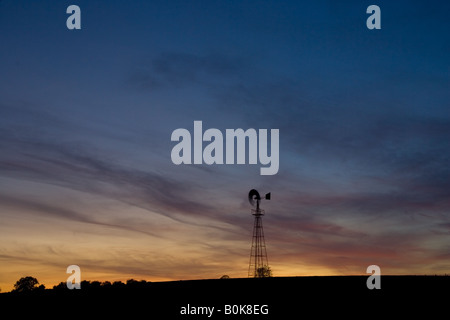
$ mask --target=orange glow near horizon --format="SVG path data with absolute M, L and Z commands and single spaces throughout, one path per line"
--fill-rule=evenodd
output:
M 0 226 L 0 236 L 2 247 L 0 254 L 0 288 L 5 292 L 12 290 L 15 282 L 23 276 L 33 276 L 48 288 L 67 280 L 66 268 L 73 263 L 81 267 L 81 280 L 98 281 L 125 281 L 129 279 L 152 281 L 162 281 L 204 279 L 217 279 L 226 274 L 232 278 L 246 278 L 249 259 L 252 221 L 251 214 L 244 215 L 244 227 L 207 218 L 201 223 L 189 217 L 178 220 L 147 210 L 128 206 L 113 200 L 101 200 L 101 205 L 110 208 L 107 212 L 101 210 L 90 196 L 83 192 L 84 206 L 78 209 L 91 213 L 92 220 L 68 222 L 61 217 L 47 214 L 53 207 L 41 207 L 3 201 L 2 210 L 6 222 Z M 269 264 L 274 276 L 312 276 L 365 275 L 366 267 L 372 264 L 380 265 L 382 274 L 444 274 L 446 266 L 428 254 L 426 250 L 408 238 L 398 242 L 396 247 L 392 247 L 388 235 L 374 233 L 369 229 L 360 228 L 356 231 L 353 225 L 342 222 L 338 225 L 331 221 L 292 223 L 274 221 L 273 215 L 268 214 L 264 219 Z M 64 210 L 72 210 L 73 204 L 66 200 Z M 54 194 L 62 191 L 52 186 Z M 121 218 L 124 210 L 127 214 L 127 219 Z M 431 248 L 436 244 L 423 242 Z M 423 261 L 420 266 L 415 261 Z

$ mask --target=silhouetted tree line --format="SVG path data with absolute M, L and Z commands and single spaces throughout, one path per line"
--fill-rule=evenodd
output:
M 128 279 L 125 283 L 121 281 L 115 281 L 111 283 L 110 281 L 106 281 L 102 282 L 98 281 L 89 281 L 85 280 L 80 283 L 82 291 L 90 291 L 102 289 L 127 289 L 125 288 L 135 289 L 146 288 L 152 283 L 148 281 L 142 280 Z M 30 276 L 26 276 L 19 279 L 14 285 L 13 293 L 35 293 L 42 292 L 46 290 L 45 285 L 41 284 L 39 286 L 39 281 L 35 278 Z M 68 290 L 66 282 L 61 282 L 53 287 L 53 291 Z
M 115 281 L 111 283 L 110 281 L 106 281 L 102 282 L 98 281 L 86 281 L 88 280 L 81 281 L 81 290 L 89 290 L 110 289 L 131 288 L 135 289 L 148 287 L 152 283 L 145 280 L 128 279 L 125 283 L 121 281 Z M 68 290 L 67 287 L 66 282 L 61 282 L 53 287 L 54 290 Z

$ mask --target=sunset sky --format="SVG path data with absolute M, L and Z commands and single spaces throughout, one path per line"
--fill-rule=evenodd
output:
M 249 189 L 272 193 L 272 200 L 261 203 L 267 214 L 263 219 L 269 262 L 275 276 L 364 274 L 368 265 L 379 264 L 382 274 L 441 274 L 450 272 L 450 2 L 439 1 L 345 1 L 20 1 L 4 0 L 0 2 L 0 289 L 8 292 L 19 278 L 30 274 L 49 287 L 67 279 L 66 267 L 75 263 L 81 267 L 82 280 L 108 280 L 145 279 L 149 281 L 247 276 L 253 222 L 247 197 Z M 173 165 L 171 133 L 179 127 L 193 131 L 194 120 L 202 120 L 204 129 L 280 129 L 280 167 L 276 176 L 259 175 L 260 165 Z M 81 30 L 66 29 L 66 8 L 73 3 L 81 6 Z M 381 30 L 368 30 L 366 8 L 373 3 L 381 7 Z

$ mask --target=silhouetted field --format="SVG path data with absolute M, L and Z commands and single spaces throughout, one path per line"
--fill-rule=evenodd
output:
M 337 316 L 347 318 L 377 318 L 382 319 L 396 315 L 401 319 L 405 319 L 407 315 L 416 315 L 420 311 L 425 311 L 428 319 L 447 317 L 448 307 L 450 299 L 450 276 L 381 276 L 381 289 L 369 290 L 366 285 L 367 276 L 339 276 L 337 277 L 278 277 L 262 279 L 228 279 L 161 282 L 132 282 L 126 285 L 102 285 L 97 282 L 91 283 L 83 282 L 80 290 L 69 290 L 62 285 L 58 288 L 42 290 L 29 293 L 4 293 L 0 295 L 0 304 L 2 311 L 10 308 L 21 313 L 31 313 L 58 316 L 70 315 L 90 318 L 96 316 L 103 318 L 107 316 L 152 319 L 207 319 L 209 315 L 184 315 L 180 313 L 183 307 L 215 307 L 210 319 L 288 319 L 317 318 L 322 319 Z M 225 314 L 227 305 L 237 305 L 230 310 L 241 314 Z M 247 314 L 250 309 L 258 311 L 259 315 Z M 238 308 L 242 305 L 246 305 L 243 309 Z M 202 311 L 207 309 L 196 309 Z

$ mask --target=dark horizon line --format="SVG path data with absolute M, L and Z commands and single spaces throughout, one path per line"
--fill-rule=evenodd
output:
M 80 283 L 82 290 L 83 286 L 88 286 L 88 289 L 100 289 L 112 287 L 136 287 L 154 284 L 163 284 L 187 282 L 215 281 L 222 280 L 220 281 L 233 280 L 254 280 L 269 279 L 273 278 L 277 279 L 312 278 L 336 278 L 357 277 L 366 278 L 371 276 L 371 274 L 360 274 L 358 275 L 321 275 L 283 276 L 275 276 L 262 278 L 244 277 L 240 277 L 234 278 L 230 277 L 226 278 L 215 278 L 193 279 L 185 279 L 161 281 L 152 281 L 143 279 L 139 280 L 131 278 L 124 281 L 120 280 L 114 281 L 112 282 L 108 280 L 103 281 L 97 280 L 82 280 Z M 393 274 L 381 275 L 381 277 L 390 277 L 388 278 L 396 277 L 400 278 L 413 277 L 450 277 L 450 274 L 445 273 L 443 274 Z M 39 286 L 35 287 L 32 291 L 44 291 L 67 289 L 66 282 L 62 281 L 51 288 L 46 288 L 44 283 L 39 283 Z M 0 294 L 11 293 L 15 293 L 22 294 L 22 292 L 16 292 L 14 289 L 10 291 L 0 292 Z M 78 291 L 78 289 L 72 289 L 71 291 Z

